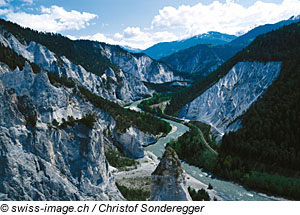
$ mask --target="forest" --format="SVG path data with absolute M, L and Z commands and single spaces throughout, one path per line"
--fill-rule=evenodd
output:
M 95 107 L 99 108 L 104 111 L 107 112 L 115 119 L 118 133 L 125 133 L 128 128 L 133 125 L 134 126 L 142 131 L 156 135 L 162 133 L 166 134 L 172 130 L 170 124 L 157 118 L 150 114 L 146 113 L 140 113 L 129 109 L 125 109 L 117 104 L 113 102 L 106 100 L 99 96 L 90 92 L 90 91 L 83 87 L 79 86 L 79 94 L 85 98 L 92 103 Z
M 145 191 L 141 189 L 135 188 L 128 188 L 125 186 L 121 185 L 117 183 L 116 184 L 117 186 L 120 191 L 127 201 L 145 201 L 149 199 L 150 197 L 150 193 L 149 191 Z
M 220 45 L 201 44 L 176 52 L 169 56 L 165 57 L 160 60 L 170 66 L 171 68 L 177 65 L 188 65 L 187 62 L 194 63 L 191 59 L 195 56 L 201 56 L 198 63 L 191 67 L 191 71 L 186 72 L 186 78 L 193 80 L 198 80 L 206 76 L 208 70 L 212 67 L 214 67 L 219 60 L 225 61 L 232 57 L 237 52 L 243 48 L 238 45 L 234 45 L 230 44 Z M 206 61 L 208 60 L 211 62 L 202 64 L 201 61 Z
M 139 104 L 138 103 L 138 107 L 145 111 L 154 114 L 158 114 L 156 115 L 162 116 L 163 113 L 162 112 L 161 108 L 152 108 L 152 105 L 162 103 L 160 102 L 168 101 L 171 97 L 166 94 L 158 94 L 154 93 L 152 97 L 143 101 Z
M 300 23 L 295 23 L 270 33 L 260 36 L 242 53 L 243 59 L 265 61 L 283 61 L 281 72 L 277 80 L 270 86 L 266 92 L 242 117 L 242 128 L 236 132 L 227 134 L 223 137 L 220 154 L 217 172 L 221 173 L 222 176 L 242 182 L 250 187 L 297 199 L 300 199 L 300 168 L 299 164 L 300 160 L 300 92 L 299 88 L 300 78 Z
M 235 172 L 239 175 L 243 175 L 248 174 L 253 175 L 251 171 L 256 171 L 264 174 L 259 177 L 266 177 L 266 174 L 278 174 L 288 178 L 284 178 L 273 177 L 278 179 L 277 189 L 281 189 L 275 192 L 282 195 L 291 196 L 292 193 L 286 188 L 297 182 L 299 188 L 300 170 L 299 164 L 300 160 L 300 93 L 299 89 L 300 77 L 300 60 L 284 62 L 281 73 L 277 81 L 269 88 L 264 96 L 254 105 L 250 109 L 242 118 L 242 125 L 244 126 L 235 133 L 230 133 L 224 136 L 220 150 L 219 167 L 219 171 L 223 176 L 239 180 L 237 176 L 230 173 Z M 275 190 L 269 188 L 269 184 L 267 180 L 263 183 L 261 182 L 255 185 L 251 179 L 251 188 L 256 186 L 267 191 L 273 192 Z M 300 189 L 293 189 L 293 198 L 300 198 Z M 295 182 L 290 183 L 289 177 L 295 178 Z M 229 165 L 221 165 L 227 160 Z M 244 182 L 250 186 L 249 181 Z M 270 180 L 273 178 L 269 176 Z
M 168 144 L 175 148 L 181 158 L 192 164 L 204 168 L 219 177 L 238 182 L 252 189 L 293 199 L 300 200 L 300 92 L 299 88 L 300 78 L 300 23 L 295 23 L 288 26 L 284 26 L 278 30 L 259 36 L 246 48 L 231 59 L 216 71 L 220 74 L 224 71 L 239 61 L 258 61 L 262 62 L 273 61 L 283 61 L 280 75 L 268 89 L 264 95 L 241 117 L 242 123 L 242 127 L 237 132 L 225 134 L 218 150 L 219 154 L 216 161 L 215 159 L 211 165 L 206 166 L 206 160 L 202 159 L 205 151 L 197 139 L 197 133 L 192 130 L 185 134 L 175 142 Z
M 208 149 L 207 148 L 202 141 L 200 134 L 196 126 L 189 124 L 188 125 L 191 129 L 181 136 L 175 141 L 172 141 L 166 144 L 169 146 L 173 148 L 176 152 L 181 160 L 183 160 L 190 164 L 206 169 L 208 171 L 213 171 L 216 164 L 217 158 L 217 156 Z

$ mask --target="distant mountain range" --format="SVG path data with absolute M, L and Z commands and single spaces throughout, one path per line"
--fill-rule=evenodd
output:
M 144 53 L 156 60 L 158 60 L 166 57 L 171 56 L 170 58 L 174 58 L 171 55 L 182 50 L 185 50 L 192 47 L 202 44 L 217 46 L 229 44 L 235 47 L 245 47 L 251 43 L 257 36 L 261 34 L 271 32 L 269 31 L 275 30 L 285 25 L 288 25 L 295 22 L 300 19 L 300 15 L 298 16 L 292 16 L 289 20 L 284 20 L 274 24 L 268 24 L 259 26 L 242 35 L 238 37 L 234 35 L 224 34 L 219 32 L 211 31 L 207 33 L 197 35 L 186 39 L 175 41 L 158 43 L 144 50 L 136 48 L 131 47 L 126 45 L 120 47 L 132 53 Z M 228 45 L 226 49 L 225 51 L 228 51 Z M 225 58 L 221 60 L 226 60 Z
M 176 52 L 199 44 L 203 44 L 220 45 L 225 44 L 231 41 L 237 37 L 233 35 L 223 34 L 218 32 L 214 32 L 212 31 L 207 33 L 194 36 L 190 38 L 182 40 L 169 42 L 163 42 L 156 44 L 153 46 L 143 51 L 141 51 L 154 59 L 159 59 L 163 57 L 168 56 Z
M 210 73 L 214 71 L 219 66 L 239 51 L 246 47 L 248 45 L 258 36 L 262 34 L 267 33 L 280 28 L 283 26 L 300 21 L 300 16 L 295 17 L 291 17 L 290 19 L 278 22 L 278 23 L 259 26 L 251 30 L 247 33 L 233 40 L 226 44 L 220 45 L 198 45 L 176 52 L 169 56 L 160 59 L 160 60 L 179 72 L 182 72 L 192 74 L 195 80 L 206 76 Z
M 258 36 L 262 34 L 270 32 L 274 30 L 276 30 L 283 26 L 291 24 L 300 21 L 300 15 L 298 16 L 292 16 L 290 19 L 281 21 L 274 24 L 267 24 L 259 26 L 253 29 L 246 33 L 247 34 L 242 35 L 229 43 L 231 45 L 238 45 L 242 47 L 244 47 L 248 45 Z

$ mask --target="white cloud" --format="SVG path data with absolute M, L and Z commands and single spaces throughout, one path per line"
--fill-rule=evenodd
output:
M 138 38 L 146 36 L 144 32 L 141 32 L 140 28 L 138 27 L 127 27 L 123 32 L 123 36 L 126 38 L 130 39 L 134 38 Z
M 123 38 L 123 35 L 119 33 L 115 33 L 114 35 L 114 39 L 115 38 L 119 40 Z
M 261 1 L 257 1 L 249 7 L 245 7 L 238 3 L 238 1 L 231 0 L 227 0 L 224 4 L 217 1 L 207 5 L 200 3 L 193 6 L 185 5 L 179 6 L 178 8 L 170 7 L 165 7 L 159 11 L 159 14 L 154 17 L 151 25 L 151 29 L 156 31 L 168 29 L 177 29 L 190 36 L 211 31 L 219 31 L 225 33 L 235 34 L 242 31 L 246 31 L 255 26 L 270 23 L 274 23 L 284 19 L 287 19 L 293 15 L 298 15 L 300 12 L 300 0 L 283 0 L 280 4 L 263 2 Z
M 62 31 L 67 30 L 75 30 L 73 29 L 79 30 L 84 28 L 89 25 L 89 21 L 97 17 L 97 15 L 85 12 L 79 12 L 74 10 L 68 11 L 61 7 L 53 5 L 49 8 L 41 7 L 41 14 L 31 14 L 23 12 L 13 12 L 11 11 L 6 14 L 7 19 L 13 22 L 15 22 L 25 27 L 29 27 L 33 29 L 41 31 L 54 32 Z
M 122 33 L 117 33 L 114 35 L 115 43 L 117 43 L 123 45 L 127 45 L 136 48 L 144 49 L 156 43 L 160 42 L 176 40 L 179 38 L 174 34 L 167 31 L 151 32 L 142 31 L 139 27 L 128 27 L 124 29 Z
M 99 33 L 97 33 L 93 35 L 83 36 L 76 39 L 84 39 L 96 41 L 103 42 L 110 44 L 119 44 L 116 41 L 107 37 L 103 34 Z M 72 37 L 68 37 L 71 39 L 72 39 Z M 74 40 L 74 37 L 73 38 Z
M 67 35 L 65 36 L 72 40 L 77 40 L 78 38 L 72 35 Z
M 8 9 L 0 9 L 0 16 L 3 15 L 5 15 L 11 11 Z

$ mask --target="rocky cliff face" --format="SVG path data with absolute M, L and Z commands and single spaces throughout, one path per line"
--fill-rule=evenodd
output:
M 132 75 L 140 80 L 153 83 L 160 83 L 171 82 L 177 80 L 183 80 L 183 78 L 175 74 L 170 68 L 165 65 L 154 60 L 144 54 L 133 54 L 114 46 L 107 46 L 109 45 L 103 47 L 105 51 L 106 56 L 115 64 L 119 66 L 123 71 Z
M 0 200 L 108 200 L 112 199 L 119 200 L 123 199 L 115 185 L 113 177 L 109 171 L 103 148 L 103 130 L 113 124 L 113 120 L 108 114 L 96 109 L 90 104 L 73 95 L 68 88 L 51 86 L 45 71 L 35 75 L 27 62 L 22 71 L 16 70 L 12 73 L 7 66 L 1 65 L 0 80 L 0 155 Z M 59 127 L 53 123 L 54 119 L 60 123 L 71 117 L 81 119 L 86 113 L 95 112 L 97 116 L 97 120 L 93 127 L 89 129 L 84 123 L 77 123 L 72 127 Z
M 125 133 L 120 135 L 115 132 L 114 136 L 117 141 L 122 145 L 124 151 L 133 158 L 140 158 L 144 157 L 144 151 L 143 146 L 146 146 L 155 143 L 157 140 L 153 134 L 145 133 L 131 126 Z
M 33 41 L 26 43 L 19 34 L 15 37 L 0 26 L 0 43 L 19 54 L 17 65 L 10 55 L 5 59 L 12 60 L 13 66 L 20 65 L 13 71 L 5 64 L 0 61 L 0 165 L 0 200 L 120 200 L 124 199 L 115 185 L 114 180 L 109 170 L 109 165 L 104 154 L 104 143 L 111 144 L 108 135 L 121 143 L 126 152 L 135 158 L 143 157 L 144 153 L 142 146 L 152 143 L 156 140 L 153 135 L 142 132 L 131 126 L 124 134 L 111 135 L 116 133 L 116 122 L 108 113 L 101 110 L 88 101 L 83 94 L 79 92 L 78 86 L 84 87 L 91 92 L 108 100 L 121 104 L 139 99 L 152 93 L 143 83 L 140 78 L 129 72 L 126 72 L 111 63 L 104 72 L 97 75 L 87 71 L 80 65 L 75 64 L 65 57 L 52 52 L 46 47 Z M 35 63 L 41 68 L 40 72 L 33 73 L 30 63 Z M 169 80 L 168 73 L 164 73 L 162 80 Z M 63 84 L 72 78 L 71 86 Z M 86 116 L 94 116 L 93 120 L 86 120 Z M 101 45 L 97 43 L 100 49 L 105 52 Z M 24 68 L 22 63 L 25 59 Z
M 49 73 L 61 78 L 71 78 L 75 84 L 84 87 L 93 93 L 111 101 L 119 103 L 129 102 L 139 99 L 152 92 L 146 88 L 142 81 L 131 74 L 117 68 L 109 68 L 100 76 L 88 72 L 80 65 L 75 64 L 65 57 L 59 57 L 44 46 L 32 41 L 28 44 L 21 42 L 13 35 L 1 28 L 0 41 L 5 47 L 9 47 L 27 60 L 22 71 L 18 67 L 13 71 L 5 64 L 0 62 L 0 97 L 2 102 L 0 106 L 0 142 L 1 146 L 0 155 L 0 200 L 122 200 L 123 198 L 116 186 L 108 167 L 109 166 L 104 154 L 104 143 L 109 140 L 103 134 L 116 134 L 116 123 L 110 115 L 97 108 L 79 95 L 77 87 L 70 87 L 59 84 L 51 84 L 49 80 Z M 112 136 L 114 139 L 120 142 L 126 152 L 136 159 L 144 156 L 142 145 L 152 144 L 155 140 L 153 135 L 145 133 L 131 126 L 126 133 Z M 80 120 L 91 113 L 95 115 L 96 122 L 91 128 Z M 40 73 L 35 74 L 28 62 L 36 63 L 41 69 Z
M 190 196 L 186 187 L 185 174 L 184 170 L 176 153 L 172 148 L 168 147 L 165 152 L 159 164 L 151 176 L 151 194 L 150 199 L 153 201 L 190 201 L 192 200 Z
M 236 121 L 234 124 L 230 125 L 236 118 L 245 112 L 266 90 L 279 75 L 281 67 L 281 62 L 270 62 L 266 63 L 254 62 L 240 62 L 233 67 L 229 72 L 214 85 L 193 101 L 185 106 L 180 113 L 180 117 L 188 119 L 198 120 L 207 123 L 217 130 L 221 134 L 229 130 L 227 127 L 232 130 L 236 130 L 241 126 L 240 121 Z
M 22 56 L 30 62 L 36 63 L 38 65 L 43 69 L 57 74 L 61 77 L 62 76 L 68 77 L 80 83 L 94 93 L 108 100 L 120 103 L 127 102 L 131 102 L 142 98 L 146 95 L 152 94 L 152 91 L 147 88 L 142 81 L 133 75 L 123 72 L 123 70 L 114 71 L 112 68 L 108 68 L 101 77 L 86 71 L 82 66 L 73 64 L 72 62 L 65 57 L 59 57 L 45 47 L 33 41 L 28 44 L 22 43 L 13 35 L 8 32 L 4 29 L 0 29 L 0 41 L 3 45 L 12 49 L 17 53 Z

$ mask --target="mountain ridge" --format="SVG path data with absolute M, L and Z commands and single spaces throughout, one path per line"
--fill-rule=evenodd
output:
M 223 76 L 234 66 L 232 62 L 236 60 L 240 52 L 245 48 L 244 45 L 250 43 L 249 37 L 257 36 L 257 35 L 262 29 L 266 28 L 267 32 L 274 30 L 274 28 L 281 28 L 287 24 L 296 23 L 300 21 L 299 19 L 289 19 L 273 24 L 260 26 L 258 27 L 259 31 L 255 30 L 256 28 L 250 31 L 251 32 L 242 36 L 227 44 L 219 48 L 224 49 L 226 62 L 223 59 L 223 63 L 215 70 L 210 73 L 204 77 L 200 74 L 207 74 L 205 70 L 199 70 L 198 78 L 200 78 L 196 82 L 186 89 L 184 89 L 180 92 L 175 93 L 172 98 L 170 105 L 167 107 L 166 111 L 170 114 L 178 114 L 184 105 L 191 101 L 203 93 L 210 86 L 215 83 Z M 180 67 L 183 68 L 190 68 L 190 65 L 185 65 L 186 61 L 180 62 Z M 188 58 L 189 54 L 182 50 L 179 56 L 184 55 Z M 217 48 L 212 46 L 210 51 L 213 51 Z M 171 55 L 167 59 L 174 60 Z M 176 65 L 170 65 L 171 67 L 176 68 Z M 199 49 L 198 52 L 202 52 L 202 49 Z M 230 51 L 226 51 L 228 47 Z M 191 55 L 190 61 L 193 57 Z M 168 62 L 164 61 L 165 63 L 169 64 Z M 271 25 L 272 29 L 269 29 Z M 198 61 L 196 58 L 194 61 Z M 234 42 L 236 40 L 239 42 Z M 198 66 L 193 66 L 196 68 Z M 190 48 L 193 49 L 193 47 Z
M 207 33 L 198 35 L 185 39 L 176 41 L 168 42 L 162 42 L 154 45 L 142 51 L 144 53 L 148 55 L 152 58 L 157 60 L 164 57 L 168 56 L 175 52 L 200 44 L 211 44 L 216 45 L 225 44 L 236 38 L 236 36 L 227 34 L 223 34 L 218 32 L 214 32 L 212 31 Z

